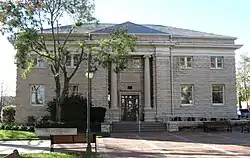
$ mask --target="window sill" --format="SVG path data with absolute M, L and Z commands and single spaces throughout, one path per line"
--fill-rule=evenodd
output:
M 212 70 L 221 70 L 225 68 L 213 68 L 211 67 Z
M 181 70 L 192 70 L 194 68 L 192 67 L 185 67 L 187 68 L 183 67 L 178 68 Z
M 188 106 L 186 107 L 190 106 L 194 106 L 194 104 L 181 104 L 181 107 L 185 107 Z
M 39 107 L 44 106 L 44 104 L 29 104 L 34 107 Z
M 224 106 L 224 104 L 222 103 L 218 103 L 214 104 L 211 105 L 215 106 Z

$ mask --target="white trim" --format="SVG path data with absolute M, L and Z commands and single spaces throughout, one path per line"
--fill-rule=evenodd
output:
M 173 56 L 233 56 L 233 57 L 235 56 L 235 52 L 216 52 L 212 50 L 206 51 L 207 52 L 202 52 L 202 49 L 199 53 L 199 51 L 195 52 L 187 51 L 189 52 L 182 52 L 173 50 L 172 55 Z M 170 56 L 170 52 L 164 51 L 166 52 L 158 52 L 156 51 L 157 56 L 159 54 L 161 54 L 166 56 Z M 145 52 L 144 54 L 146 54 Z
M 172 42 L 168 40 L 150 40 L 146 41 L 142 40 L 137 40 L 136 43 L 136 45 L 142 45 L 153 46 L 151 45 L 158 46 L 166 46 L 183 47 L 191 47 L 198 48 L 196 47 L 205 48 L 221 48 L 238 49 L 240 48 L 244 45 L 234 44 L 223 44 L 205 43 L 185 43 L 176 41 L 172 41 Z M 92 41 L 87 40 L 86 43 L 87 44 L 94 45 L 98 45 L 98 44 L 97 40 L 90 40 Z M 79 43 L 76 41 L 71 41 L 67 43 L 69 44 L 67 45 L 75 45 L 79 46 Z M 48 41 L 47 40 L 46 44 L 54 46 L 53 45 L 53 43 Z
M 31 104 L 30 102 L 30 105 L 36 107 L 41 107 L 46 105 L 44 104 Z
M 225 84 L 212 84 L 211 87 L 211 101 L 213 106 L 225 106 Z M 223 87 L 223 103 L 213 103 L 213 85 L 222 85 Z

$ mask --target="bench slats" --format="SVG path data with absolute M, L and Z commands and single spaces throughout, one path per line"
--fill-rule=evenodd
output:
M 55 144 L 68 144 L 83 143 L 87 143 L 87 139 L 86 135 L 50 135 L 51 147 L 50 146 L 51 151 L 54 151 L 53 146 Z M 97 150 L 96 145 L 96 135 L 91 133 L 89 138 L 90 138 L 90 143 L 95 143 L 95 151 Z
M 208 129 L 226 129 L 228 131 L 232 132 L 232 128 L 229 122 L 227 121 L 207 121 L 203 122 L 204 124 L 204 132 L 208 132 Z

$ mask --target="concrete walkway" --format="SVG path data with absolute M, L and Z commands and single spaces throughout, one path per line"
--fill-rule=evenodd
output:
M 28 141 L 0 141 L 0 155 L 6 155 L 12 153 L 14 149 L 16 149 L 20 152 L 18 153 L 41 153 L 50 152 L 50 140 L 32 140 Z M 71 145 L 66 144 L 64 145 L 55 145 L 55 152 L 66 151 L 85 151 L 86 147 L 86 144 L 69 144 Z M 103 140 L 98 138 L 97 141 L 97 151 L 102 155 L 104 155 L 104 156 L 101 157 L 105 157 L 105 148 L 104 149 L 105 146 Z M 92 150 L 94 153 L 94 144 L 92 144 L 93 149 Z
M 129 157 L 134 158 L 156 158 L 160 157 L 175 158 L 232 158 L 230 157 L 239 158 L 250 158 L 250 134 L 237 132 L 227 133 L 214 133 L 192 132 L 184 132 L 170 133 L 165 132 L 161 133 L 132 133 L 114 134 L 107 138 L 97 138 L 97 150 L 103 158 L 125 158 Z M 0 141 L 0 154 L 7 154 L 11 153 L 15 148 L 21 153 L 34 153 L 49 152 L 50 142 L 49 140 L 34 140 L 30 141 Z M 72 145 L 55 145 L 55 151 L 85 151 L 86 144 L 76 144 Z
M 49 152 L 50 141 L 48 140 L 31 140 L 29 141 L 0 141 L 0 154 L 8 154 L 12 153 L 14 149 L 16 149 L 20 152 L 18 153 L 34 153 Z

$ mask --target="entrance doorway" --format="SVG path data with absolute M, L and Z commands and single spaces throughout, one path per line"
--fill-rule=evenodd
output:
M 121 95 L 121 120 L 124 121 L 137 121 L 139 117 L 139 95 Z

